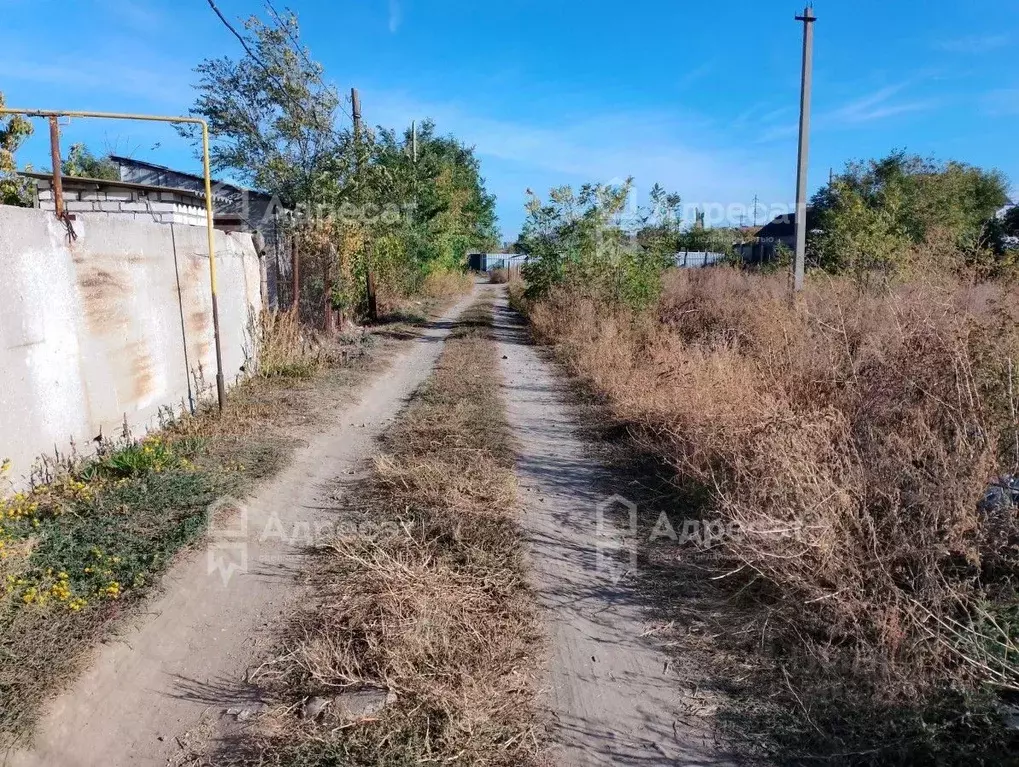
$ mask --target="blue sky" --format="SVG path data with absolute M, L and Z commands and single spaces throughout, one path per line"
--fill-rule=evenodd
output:
M 304 39 L 339 89 L 360 88 L 366 122 L 396 126 L 427 117 L 476 147 L 507 238 L 513 238 L 523 220 L 524 189 L 635 177 L 641 197 L 656 181 L 681 194 L 685 205 L 748 206 L 757 194 L 763 211 L 790 203 L 794 193 L 801 27 L 792 18 L 800 8 L 796 2 L 733 0 L 723 3 L 646 0 L 630 4 L 593 0 L 509 0 L 490 4 L 455 0 L 289 0 L 301 21 Z M 849 159 L 879 156 L 896 147 L 1002 170 L 1019 185 L 1019 3 L 996 0 L 817 0 L 811 191 Z M 11 106 L 183 114 L 192 102 L 193 67 L 204 57 L 239 54 L 239 47 L 202 0 L 0 0 L 0 86 Z M 64 144 L 79 141 L 168 165 L 198 168 L 189 150 L 167 126 L 77 120 L 64 130 Z M 43 123 L 18 161 L 49 165 Z M 261 0 L 218 0 L 231 19 L 262 11 Z

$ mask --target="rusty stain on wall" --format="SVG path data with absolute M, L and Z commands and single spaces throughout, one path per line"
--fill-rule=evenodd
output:
M 129 319 L 121 309 L 119 299 L 124 295 L 128 288 L 127 284 L 108 271 L 101 268 L 82 263 L 78 272 L 78 283 L 81 289 L 81 295 L 86 316 L 91 330 L 98 333 L 122 330 Z
M 154 370 L 155 364 L 153 357 L 144 341 L 140 340 L 132 343 L 126 349 L 130 362 L 130 369 L 131 379 L 133 383 L 132 398 L 137 401 L 147 399 L 155 390 L 154 382 L 155 376 Z
M 188 343 L 193 365 L 206 359 L 211 352 L 214 339 L 211 318 L 211 308 L 194 300 L 193 296 L 204 296 L 202 289 L 206 280 L 208 260 L 192 256 L 185 256 L 182 261 L 183 267 L 181 276 L 182 288 L 186 296 L 191 297 L 191 300 L 185 299 L 185 312 Z
M 13 474 L 26 476 L 37 456 L 56 447 L 64 452 L 73 443 L 88 448 L 100 428 L 112 436 L 125 421 L 136 435 L 154 425 L 160 406 L 179 404 L 188 393 L 188 380 L 200 368 L 207 383 L 215 374 L 206 234 L 204 227 L 176 227 L 177 270 L 169 225 L 84 215 L 74 221 L 78 239 L 69 243 L 65 232 L 46 211 L 0 206 L 0 261 L 12 299 L 0 316 L 0 400 L 10 421 L 0 435 L 0 454 L 14 460 Z M 247 272 L 258 267 L 250 236 L 216 234 L 217 261 L 221 271 L 220 305 L 225 376 L 232 383 L 244 361 L 245 330 L 250 312 L 260 309 L 258 289 L 249 289 Z M 189 357 L 185 361 L 180 315 Z

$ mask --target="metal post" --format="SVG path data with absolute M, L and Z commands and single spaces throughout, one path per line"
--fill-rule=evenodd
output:
M 56 216 L 62 219 L 64 215 L 64 204 L 62 186 L 62 165 L 60 147 L 60 137 L 58 117 L 52 114 L 49 118 L 49 126 L 51 149 L 52 175 L 52 187 Z
M 351 88 L 354 148 L 355 152 L 355 169 L 356 177 L 360 180 L 362 162 L 361 153 L 362 120 L 361 113 L 361 105 L 357 88 Z M 367 250 L 364 254 L 365 261 L 366 297 L 367 301 L 368 317 L 372 322 L 377 321 L 377 303 L 375 291 L 375 284 Z
M 299 315 L 300 286 L 299 283 L 299 248 L 296 227 L 291 235 L 292 283 L 291 310 Z
M 807 186 L 809 143 L 809 128 L 812 82 L 813 36 L 813 26 L 816 19 L 811 5 L 805 8 L 803 16 L 796 17 L 804 26 L 801 83 L 799 139 L 797 172 L 796 223 L 796 242 L 793 287 L 796 292 L 802 290 L 804 281 L 806 236 L 807 230 Z
M 335 327 L 334 313 L 332 301 L 333 286 L 333 282 L 332 278 L 334 265 L 336 261 L 336 250 L 333 244 L 329 243 L 326 249 L 324 269 L 324 328 L 325 332 L 330 333 L 334 331 Z
M 205 187 L 208 249 L 210 262 L 210 275 L 212 310 L 215 347 L 217 367 L 216 381 L 219 411 L 223 410 L 225 403 L 225 382 L 223 368 L 218 300 L 216 261 L 214 242 L 214 223 L 210 168 L 209 143 L 208 125 L 203 121 L 201 125 L 202 132 L 203 164 Z
M 154 122 L 182 123 L 200 125 L 202 132 L 204 169 L 206 197 L 206 212 L 210 261 L 210 272 L 215 341 L 217 356 L 217 384 L 220 410 L 223 406 L 225 397 L 218 316 L 215 263 L 209 149 L 208 125 L 204 119 L 185 116 L 163 116 L 142 114 L 71 110 L 46 110 L 0 107 L 0 114 L 20 114 L 30 117 L 50 117 L 51 139 L 57 117 L 71 117 L 136 120 Z M 54 163 L 56 171 L 60 167 L 59 150 L 56 150 Z

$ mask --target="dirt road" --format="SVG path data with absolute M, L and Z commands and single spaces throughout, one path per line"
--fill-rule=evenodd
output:
M 90 669 L 48 708 L 33 750 L 12 755 L 8 762 L 15 767 L 105 767 L 176 764 L 190 745 L 214 733 L 228 708 L 243 711 L 258 707 L 257 692 L 244 685 L 245 674 L 263 645 L 273 640 L 270 629 L 301 591 L 295 577 L 316 527 L 329 524 L 337 483 L 375 452 L 374 440 L 431 371 L 454 319 L 472 300 L 467 298 L 432 325 L 380 375 L 368 383 L 355 404 L 338 411 L 297 454 L 289 468 L 243 503 L 241 511 L 211 537 L 209 552 L 203 548 L 175 565 L 164 579 L 164 591 L 119 639 L 103 645 Z M 242 568 L 225 579 L 231 566 Z
M 644 635 L 648 628 L 633 588 L 635 562 L 630 555 L 636 542 L 629 536 L 629 509 L 614 493 L 626 494 L 627 478 L 614 476 L 596 462 L 578 432 L 579 423 L 565 400 L 556 371 L 530 346 L 527 328 L 502 298 L 496 306 L 496 333 L 502 347 L 504 386 L 509 422 L 518 437 L 517 471 L 535 581 L 547 617 L 551 651 L 546 704 L 553 716 L 551 763 L 563 767 L 588 765 L 718 765 L 728 763 L 702 727 L 689 723 L 687 694 L 669 670 L 668 657 Z M 599 531 L 599 508 L 605 520 Z
M 119 639 L 102 646 L 91 668 L 48 708 L 34 749 L 11 756 L 12 767 L 76 767 L 180 764 L 192 746 L 217 735 L 236 713 L 259 710 L 258 691 L 243 683 L 248 669 L 273 638 L 273 627 L 303 593 L 296 577 L 316 528 L 333 520 L 337 486 L 375 452 L 374 440 L 432 369 L 454 319 L 470 302 L 468 298 L 435 323 L 381 375 L 367 384 L 354 405 L 338 410 L 282 474 L 266 485 L 210 537 L 210 546 L 179 562 L 166 576 L 164 591 Z M 483 288 L 498 293 L 494 327 L 501 348 L 504 397 L 520 451 L 516 467 L 535 585 L 542 601 L 551 650 L 542 705 L 552 712 L 553 724 L 550 763 L 570 767 L 593 765 L 726 765 L 704 728 L 688 723 L 684 689 L 670 673 L 667 657 L 646 635 L 647 626 L 634 591 L 625 502 L 611 496 L 627 482 L 593 461 L 554 369 L 532 347 L 522 319 L 507 307 L 502 288 Z

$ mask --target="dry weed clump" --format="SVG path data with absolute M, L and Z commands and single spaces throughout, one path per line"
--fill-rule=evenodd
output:
M 854 676 L 885 701 L 914 701 L 941 685 L 976 691 L 987 684 L 1009 691 L 1019 690 L 1015 569 L 1019 562 L 1019 520 L 1014 509 L 977 510 L 991 477 L 1017 469 L 1015 366 L 1019 353 L 1015 319 L 1016 291 L 1007 284 L 972 283 L 933 274 L 904 283 L 867 286 L 846 280 L 813 280 L 797 306 L 789 306 L 784 278 L 712 269 L 671 272 L 655 310 L 636 315 L 561 290 L 531 309 L 532 322 L 576 370 L 607 397 L 641 443 L 711 490 L 714 509 L 729 530 L 722 549 L 733 560 L 729 579 L 750 589 L 768 607 L 757 636 L 771 639 L 779 652 Z
M 529 314 L 529 303 L 526 297 L 526 282 L 518 275 L 514 275 L 507 284 L 507 290 L 508 302 L 513 309 L 525 315 Z
M 496 268 L 488 271 L 488 276 L 490 284 L 504 284 L 510 281 L 510 274 L 508 269 L 504 268 Z
M 297 313 L 293 311 L 263 311 L 250 325 L 257 356 L 257 373 L 263 377 L 308 378 L 327 364 L 328 358 L 324 347 L 309 328 L 302 324 Z
M 514 517 L 515 491 L 507 430 L 498 391 L 494 344 L 489 337 L 490 307 L 471 309 L 451 336 L 432 377 L 399 422 L 389 431 L 370 477 L 347 493 L 352 530 L 333 539 L 310 580 L 317 598 L 294 621 L 282 657 L 263 666 L 254 679 L 279 697 L 282 704 L 276 723 L 250 751 L 245 763 L 344 764 L 356 765 L 446 763 L 517 766 L 535 763 L 539 735 L 531 708 L 537 635 L 532 598 L 525 581 L 521 542 Z M 317 721 L 296 716 L 302 701 L 363 689 L 387 691 L 395 702 L 368 719 L 341 721 L 329 706 Z
M 428 298 L 441 300 L 445 300 L 466 294 L 472 290 L 474 282 L 473 276 L 469 273 L 458 271 L 441 270 L 430 272 L 423 281 L 420 290 L 421 294 Z

